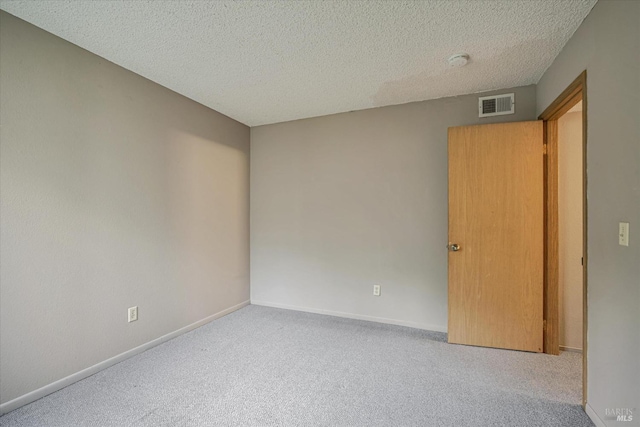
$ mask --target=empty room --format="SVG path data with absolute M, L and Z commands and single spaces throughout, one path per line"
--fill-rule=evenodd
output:
M 640 426 L 640 7 L 639 0 L 247 0 L 243 1 L 59 0 L 0 0 L 0 427 L 109 426 Z

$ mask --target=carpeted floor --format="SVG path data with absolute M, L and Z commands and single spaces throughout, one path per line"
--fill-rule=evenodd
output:
M 0 426 L 315 426 L 593 426 L 579 405 L 581 394 L 581 355 L 570 353 L 554 356 L 446 344 L 445 334 L 375 323 L 249 305 L 240 310 L 116 365 L 0 418 Z

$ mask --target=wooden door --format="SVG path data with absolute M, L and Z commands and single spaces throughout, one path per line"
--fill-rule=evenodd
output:
M 448 338 L 451 343 L 541 352 L 543 344 L 543 121 L 534 121 L 449 128 L 448 141 L 449 185 L 448 323 Z

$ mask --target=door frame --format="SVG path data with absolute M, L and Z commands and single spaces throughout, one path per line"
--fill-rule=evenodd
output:
M 585 70 L 548 106 L 538 118 L 544 122 L 544 143 L 546 147 L 544 165 L 544 256 L 544 301 L 543 316 L 544 322 L 543 333 L 544 353 L 559 355 L 559 310 L 558 303 L 559 269 L 558 222 L 558 119 L 566 113 L 582 99 L 583 104 L 582 113 L 582 133 L 583 207 L 583 335 L 582 366 L 583 408 L 586 404 L 587 396 L 587 325 L 588 321 L 587 290 L 587 269 L 588 263 L 587 240 L 587 99 L 587 74 Z

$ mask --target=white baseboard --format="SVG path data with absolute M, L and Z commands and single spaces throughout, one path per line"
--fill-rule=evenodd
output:
M 256 305 L 277 308 L 306 312 L 310 313 L 327 315 L 352 319 L 369 321 L 402 326 L 431 331 L 442 332 L 447 333 L 447 328 L 443 326 L 419 323 L 417 322 L 394 319 L 349 313 L 330 310 L 302 307 L 257 300 L 251 300 L 251 305 Z
M 606 425 L 604 421 L 600 418 L 589 404 L 588 401 L 585 406 L 585 411 L 588 416 L 592 420 L 596 427 L 606 427 Z
M 26 394 L 0 405 L 0 416 L 39 399 L 87 377 L 156 346 L 226 315 L 250 304 L 248 300 L 214 314 L 194 323 L 141 345 L 87 368 L 61 379 Z
M 565 351 L 570 352 L 582 354 L 582 349 L 578 348 L 563 346 L 559 346 L 559 348 L 561 351 Z

